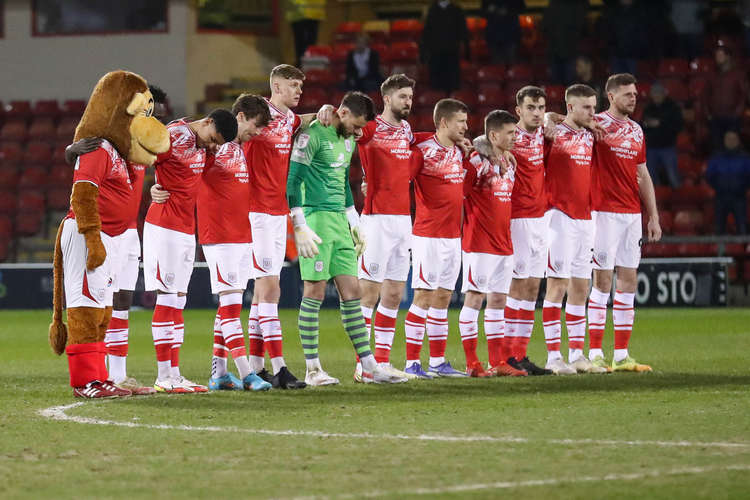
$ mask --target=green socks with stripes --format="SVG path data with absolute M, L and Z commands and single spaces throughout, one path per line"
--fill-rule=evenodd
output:
M 319 356 L 318 352 L 319 332 L 319 312 L 322 302 L 315 299 L 305 297 L 302 299 L 298 319 L 298 327 L 302 346 L 304 354 L 306 360 L 316 360 Z
M 343 325 L 353 345 L 358 356 L 362 359 L 372 355 L 370 347 L 370 342 L 369 333 L 366 327 L 362 313 L 359 299 L 353 299 L 355 300 L 341 301 L 340 306 L 341 317 Z

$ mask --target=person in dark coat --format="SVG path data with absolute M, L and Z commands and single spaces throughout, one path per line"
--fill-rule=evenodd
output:
M 369 46 L 369 37 L 363 33 L 357 37 L 355 49 L 348 53 L 346 65 L 346 78 L 347 90 L 356 90 L 364 92 L 368 92 L 378 90 L 383 79 L 381 74 L 380 65 L 380 54 Z
M 683 129 L 682 110 L 676 102 L 667 96 L 666 91 L 659 82 L 653 84 L 650 90 L 650 100 L 645 109 L 641 123 L 646 137 L 648 169 L 654 184 L 665 184 L 664 179 L 673 188 L 678 188 L 681 182 L 678 167 L 676 145 L 678 133 Z
M 468 32 L 465 15 L 463 9 L 449 0 L 437 0 L 430 6 L 425 20 L 422 38 L 422 56 L 427 62 L 429 69 L 431 87 L 436 90 L 441 90 L 448 93 L 459 88 L 460 84 L 460 56 L 463 49 L 468 60 L 469 55 Z
M 733 214 L 738 234 L 747 234 L 747 208 L 746 195 L 750 182 L 750 156 L 741 147 L 740 136 L 735 130 L 729 130 L 724 135 L 724 150 L 710 158 L 706 174 L 706 179 L 716 192 L 715 201 L 715 216 L 717 233 L 726 234 L 726 222 L 729 214 Z

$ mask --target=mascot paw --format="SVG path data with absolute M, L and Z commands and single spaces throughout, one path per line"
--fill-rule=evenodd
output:
M 55 354 L 60 355 L 65 351 L 67 340 L 67 326 L 61 321 L 53 321 L 49 327 L 49 342 L 52 349 Z
M 100 266 L 104 263 L 107 254 L 98 231 L 86 233 L 85 237 L 87 250 L 87 259 L 86 266 L 89 271 L 93 270 Z

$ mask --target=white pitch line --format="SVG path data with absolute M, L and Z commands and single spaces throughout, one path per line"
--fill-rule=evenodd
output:
M 335 433 L 320 431 L 256 429 L 236 427 L 175 425 L 171 424 L 148 424 L 136 422 L 124 422 L 94 418 L 68 415 L 67 411 L 82 406 L 84 401 L 70 404 L 51 407 L 37 411 L 39 415 L 48 419 L 92 425 L 96 425 L 164 430 L 174 430 L 208 432 L 224 432 L 282 436 L 296 436 L 330 438 L 427 441 L 448 442 L 474 442 L 519 443 L 544 442 L 549 444 L 570 445 L 590 444 L 608 446 L 633 446 L 719 448 L 740 449 L 750 448 L 750 443 L 730 442 L 663 441 L 637 440 L 560 439 L 533 439 L 517 437 L 428 435 L 383 434 L 361 433 Z
M 614 481 L 629 481 L 672 476 L 705 474 L 713 472 L 732 471 L 750 471 L 750 465 L 729 465 L 727 466 L 692 467 L 678 468 L 660 471 L 659 470 L 639 473 L 620 474 L 614 473 L 601 476 L 583 476 L 572 478 L 542 479 L 520 481 L 466 484 L 432 488 L 420 488 L 398 491 L 376 491 L 330 496 L 323 495 L 315 496 L 293 497 L 292 500 L 318 500 L 331 499 L 374 498 L 388 496 L 399 497 L 421 495 L 433 495 L 449 493 L 471 492 L 485 490 L 508 489 L 539 486 L 556 486 L 564 484 Z

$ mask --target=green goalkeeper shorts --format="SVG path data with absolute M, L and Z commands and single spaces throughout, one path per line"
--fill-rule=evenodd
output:
M 328 280 L 332 277 L 343 275 L 357 276 L 357 258 L 353 243 L 347 218 L 345 212 L 316 211 L 306 216 L 307 225 L 321 238 L 322 242 L 318 244 L 319 254 L 312 258 L 299 257 L 301 278 L 306 281 L 315 281 Z

